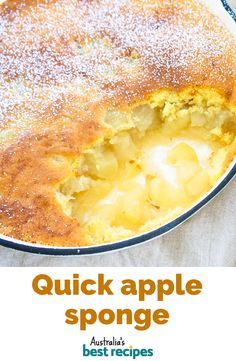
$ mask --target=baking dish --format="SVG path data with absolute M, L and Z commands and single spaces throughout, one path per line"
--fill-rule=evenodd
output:
M 231 166 L 214 188 L 207 194 L 190 209 L 172 221 L 150 232 L 128 239 L 116 242 L 111 243 L 92 246 L 78 247 L 54 247 L 44 246 L 22 242 L 15 240 L 11 239 L 8 237 L 2 236 L 1 240 L 1 244 L 12 248 L 19 249 L 27 251 L 36 253 L 49 254 L 61 255 L 88 254 L 99 253 L 113 250 L 127 247 L 141 243 L 152 239 L 162 235 L 168 232 L 176 227 L 186 220 L 199 210 L 212 199 L 215 195 L 219 193 L 233 177 L 235 173 L 235 162 Z M 235 16 L 233 12 L 225 1 L 222 2 L 224 6 L 231 16 Z

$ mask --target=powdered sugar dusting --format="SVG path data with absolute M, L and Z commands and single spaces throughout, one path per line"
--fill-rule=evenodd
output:
M 74 108 L 109 99 L 111 103 L 121 94 L 128 99 L 143 92 L 163 87 L 177 87 L 191 83 L 202 84 L 205 80 L 210 86 L 215 79 L 223 84 L 233 75 L 233 68 L 229 66 L 228 50 L 236 45 L 227 33 L 222 30 L 220 37 L 213 25 L 220 26 L 214 18 L 210 23 L 207 11 L 196 11 L 197 2 L 189 1 L 158 0 L 154 2 L 150 0 L 112 0 L 40 0 L 36 2 L 27 0 L 17 1 L 3 3 L 0 14 L 0 129 L 11 128 L 23 133 L 45 116 L 53 116 L 62 103 L 69 102 L 72 114 Z

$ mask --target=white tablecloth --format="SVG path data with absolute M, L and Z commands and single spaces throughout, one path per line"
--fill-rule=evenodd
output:
M 104 255 L 85 257 L 54 257 L 33 255 L 0 247 L 0 266 L 93 266 L 169 266 L 236 266 L 236 180 L 234 180 L 220 195 L 200 212 L 191 219 L 172 232 L 160 238 L 130 249 Z M 236 7 L 236 0 L 231 0 L 230 3 Z

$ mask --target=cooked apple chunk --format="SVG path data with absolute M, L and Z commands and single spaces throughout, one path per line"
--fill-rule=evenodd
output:
M 162 225 L 183 212 L 190 207 L 209 191 L 223 173 L 235 154 L 235 130 L 234 125 L 235 113 L 222 102 L 219 94 L 217 106 L 209 105 L 212 93 L 205 90 L 190 100 L 190 95 L 177 94 L 167 91 L 153 96 L 144 103 L 125 109 L 112 109 L 107 112 L 104 118 L 104 124 L 107 128 L 109 136 L 105 137 L 96 144 L 85 150 L 77 163 L 81 165 L 71 173 L 73 174 L 57 186 L 57 198 L 66 214 L 77 219 L 92 242 L 108 242 L 132 236 Z

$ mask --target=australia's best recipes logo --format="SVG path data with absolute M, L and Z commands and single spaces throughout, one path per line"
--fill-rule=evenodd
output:
M 139 348 L 132 345 L 128 345 L 128 343 L 121 337 L 117 339 L 116 337 L 108 338 L 105 337 L 98 339 L 93 336 L 89 343 L 83 344 L 82 349 L 82 356 L 86 358 L 87 357 L 91 357 L 95 358 L 97 357 L 101 358 L 107 357 L 111 358 L 112 357 L 129 359 L 134 360 L 141 357 L 150 358 L 154 356 L 154 350 L 150 348 Z

